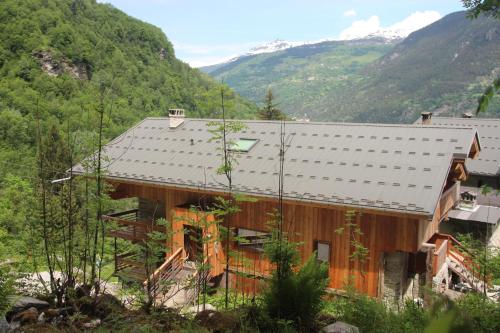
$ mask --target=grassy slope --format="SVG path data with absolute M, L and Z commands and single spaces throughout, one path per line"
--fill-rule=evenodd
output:
M 421 111 L 432 111 L 444 115 L 455 115 L 475 109 L 477 98 L 487 84 L 500 73 L 498 58 L 500 51 L 500 32 L 498 21 L 482 17 L 476 20 L 466 19 L 464 11 L 446 16 L 441 20 L 412 34 L 398 45 L 369 44 L 360 40 L 357 44 L 332 42 L 311 46 L 298 47 L 274 53 L 246 57 L 218 68 L 209 74 L 221 78 L 241 94 L 256 102 L 260 102 L 267 86 L 273 87 L 282 108 L 290 115 L 300 115 L 306 113 L 315 120 L 377 122 L 412 122 Z M 486 116 L 500 117 L 500 98 L 496 97 Z
M 267 88 L 271 87 L 275 93 L 281 108 L 291 115 L 300 115 L 307 114 L 317 116 L 318 101 L 329 95 L 334 91 L 348 82 L 355 82 L 361 79 L 360 71 L 366 65 L 377 59 L 387 52 L 393 45 L 374 40 L 359 42 L 326 42 L 312 46 L 297 47 L 278 52 L 245 57 L 217 69 L 209 74 L 218 79 L 222 79 L 242 95 L 256 102 L 261 102 Z

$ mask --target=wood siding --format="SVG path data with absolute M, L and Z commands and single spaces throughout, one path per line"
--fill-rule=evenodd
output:
M 357 289 L 372 296 L 378 296 L 380 271 L 383 271 L 381 257 L 384 252 L 402 251 L 416 253 L 430 232 L 429 221 L 409 215 L 359 210 L 353 222 L 359 225 L 362 232 L 359 240 L 369 251 L 368 257 L 364 265 L 351 260 L 352 249 L 349 238 L 350 230 L 346 228 L 345 209 L 332 206 L 320 206 L 297 202 L 288 202 L 284 204 L 285 229 L 293 240 L 301 243 L 299 250 L 304 261 L 313 254 L 315 241 L 324 241 L 330 243 L 330 287 L 336 289 L 344 289 L 351 276 L 355 277 L 354 281 Z M 173 217 L 174 209 L 178 206 L 189 204 L 198 204 L 205 199 L 210 199 L 210 195 L 192 191 L 143 184 L 121 183 L 116 185 L 120 193 L 130 197 L 140 197 L 164 203 L 168 221 L 176 221 Z M 260 231 L 266 231 L 270 213 L 278 207 L 276 201 L 260 199 L 256 202 L 241 202 L 241 212 L 230 218 L 230 225 L 233 229 L 238 227 Z M 244 268 L 233 259 L 230 266 L 258 275 L 268 275 L 271 269 L 270 265 L 261 252 L 244 249 L 239 252 L 248 259 Z M 222 267 L 216 267 L 213 273 L 221 272 Z M 176 236 L 175 242 L 180 243 L 180 237 Z M 169 247 L 168 256 L 175 248 Z M 183 213 L 177 209 L 177 215 Z M 337 232 L 342 228 L 343 232 Z

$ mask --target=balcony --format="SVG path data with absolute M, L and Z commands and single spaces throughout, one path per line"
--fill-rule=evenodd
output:
M 105 215 L 103 215 L 103 220 L 114 223 L 117 228 L 110 229 L 107 233 L 108 236 L 128 240 L 134 242 L 139 242 L 147 239 L 149 234 L 155 231 L 162 232 L 166 232 L 166 227 L 156 224 L 156 221 L 144 219 L 139 219 L 139 213 L 138 209 L 131 210 Z
M 459 202 L 460 196 L 460 183 L 458 182 L 454 184 L 444 192 L 441 196 L 441 198 L 439 204 L 439 220 L 446 216 L 447 213 Z

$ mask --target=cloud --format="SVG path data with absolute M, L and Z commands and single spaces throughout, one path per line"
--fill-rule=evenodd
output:
M 193 59 L 182 59 L 187 63 L 191 66 L 191 67 L 196 68 L 213 65 L 223 63 L 235 58 L 238 55 L 231 55 L 233 56 L 221 57 L 205 57 Z
M 366 20 L 358 20 L 353 22 L 350 27 L 347 28 L 342 31 L 339 36 L 341 40 L 359 38 L 375 32 L 380 29 L 380 21 L 378 16 L 372 16 Z
M 436 11 L 427 10 L 429 11 L 418 11 L 413 13 L 402 21 L 396 23 L 389 27 L 390 30 L 397 31 L 401 31 L 407 35 L 414 31 L 418 30 L 440 19 L 441 15 Z
M 357 15 L 356 11 L 353 9 L 349 9 L 351 10 L 348 10 L 344 12 L 343 11 L 343 16 L 348 17 L 353 17 Z
M 174 41 L 173 43 L 176 55 L 178 57 L 193 67 L 202 67 L 227 61 L 237 56 L 246 52 L 250 48 L 259 43 L 254 42 L 225 44 L 193 44 L 176 42 Z
M 395 35 L 405 37 L 412 32 L 420 29 L 440 19 L 441 15 L 436 11 L 427 10 L 429 11 L 418 11 L 411 14 L 401 21 L 387 27 L 382 27 L 380 24 L 380 20 L 378 16 L 374 15 L 366 20 L 357 20 L 352 23 L 351 26 L 341 31 L 339 38 L 342 39 L 351 39 L 360 38 L 375 33 L 382 33 Z

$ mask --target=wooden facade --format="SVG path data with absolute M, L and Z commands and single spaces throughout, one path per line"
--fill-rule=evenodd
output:
M 329 266 L 330 287 L 339 290 L 345 289 L 346 284 L 350 282 L 360 291 L 372 296 L 381 296 L 381 286 L 383 282 L 383 262 L 384 254 L 400 251 L 416 255 L 424 244 L 437 232 L 439 222 L 453 205 L 456 190 L 453 186 L 444 193 L 433 220 L 421 215 L 363 209 L 357 210 L 353 222 L 358 225 L 362 233 L 358 240 L 369 250 L 365 263 L 351 260 L 352 248 L 350 238 L 351 233 L 346 224 L 346 212 L 352 208 L 295 201 L 284 201 L 284 229 L 294 241 L 300 242 L 300 253 L 304 261 L 314 254 L 316 241 L 326 243 L 330 245 Z M 212 199 L 218 194 L 203 191 L 161 186 L 152 184 L 130 181 L 128 182 L 113 182 L 116 189 L 116 197 L 139 197 L 164 205 L 167 219 L 172 224 L 172 231 L 166 252 L 168 256 L 185 245 L 183 228 L 187 225 L 201 225 L 199 216 L 195 216 L 187 207 Z M 277 200 L 261 197 L 255 202 L 244 202 L 240 204 L 241 211 L 229 218 L 230 228 L 243 228 L 263 232 L 267 230 L 269 214 L 277 208 Z M 246 259 L 244 265 L 231 259 L 231 270 L 243 271 L 258 278 L 264 278 L 269 275 L 272 268 L 261 252 L 231 244 L 233 249 Z M 224 244 L 209 243 L 208 252 L 212 277 L 223 273 L 225 259 Z M 258 290 L 257 280 L 239 278 L 240 287 L 247 290 Z M 217 231 L 212 223 L 208 229 L 202 228 L 204 237 L 211 233 L 216 239 Z M 204 216 L 205 220 L 213 221 L 213 216 Z M 231 280 L 236 284 L 236 277 Z

